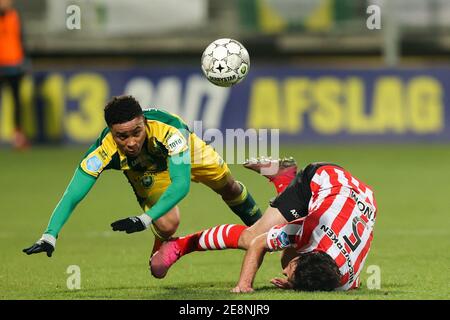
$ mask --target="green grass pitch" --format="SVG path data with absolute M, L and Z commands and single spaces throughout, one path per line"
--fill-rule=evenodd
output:
M 83 148 L 37 148 L 25 153 L 15 153 L 5 149 L 0 149 L 0 299 L 275 299 L 449 299 L 450 271 L 450 145 L 336 145 L 304 146 L 282 146 L 281 154 L 294 156 L 301 166 L 313 161 L 330 161 L 340 164 L 374 188 L 379 208 L 372 247 L 362 273 L 362 288 L 351 292 L 317 293 L 300 293 L 278 290 L 269 283 L 270 278 L 281 274 L 278 253 L 267 255 L 255 281 L 255 294 L 236 295 L 228 292 L 237 281 L 244 252 L 236 250 L 196 253 L 182 258 L 163 280 L 152 279 L 148 270 L 148 260 L 153 238 L 150 231 L 130 235 L 112 232 L 109 225 L 117 219 L 141 213 L 132 192 L 122 173 L 114 171 L 106 172 L 75 211 L 61 232 L 53 258 L 48 258 L 43 254 L 27 256 L 20 251 L 38 239 L 45 228 L 49 217 L 70 179 L 78 161 L 84 152 Z M 183 235 L 222 223 L 240 223 L 238 219 L 212 191 L 201 185 L 193 184 L 189 195 L 181 203 L 181 223 L 177 235 Z M 265 209 L 268 199 L 275 194 L 272 186 L 254 173 L 234 165 L 231 169 L 236 178 L 245 182 L 259 204 Z M 69 276 L 66 272 L 69 265 L 78 265 L 81 269 L 81 290 L 69 290 L 65 284 Z M 371 265 L 378 265 L 381 271 L 381 289 L 373 290 L 367 289 L 367 268 Z

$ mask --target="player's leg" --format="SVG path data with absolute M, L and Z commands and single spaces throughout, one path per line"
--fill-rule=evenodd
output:
M 258 236 L 264 233 L 269 231 L 273 226 L 287 223 L 288 222 L 284 216 L 276 208 L 268 207 L 264 213 L 261 219 L 259 220 L 253 225 L 245 229 L 240 236 L 238 246 L 241 249 L 248 249 L 252 241 Z
M 248 169 L 252 170 L 260 174 L 268 179 L 274 186 L 276 188 L 277 194 L 281 193 L 287 187 L 297 174 L 297 164 L 295 160 L 291 157 L 279 159 L 274 160 L 269 158 L 263 157 L 259 157 L 257 158 L 249 159 L 244 163 L 244 167 Z
M 156 173 L 151 173 L 128 170 L 125 174 L 133 188 L 135 194 L 140 205 L 144 211 L 148 211 L 159 199 L 171 183 L 169 174 L 167 171 Z M 157 251 L 163 242 L 169 240 L 177 230 L 180 221 L 179 208 L 176 206 L 163 216 L 153 222 L 150 228 L 155 237 L 153 246 L 150 257 Z
M 295 177 L 297 173 L 297 165 L 295 161 L 292 157 L 273 160 L 265 157 L 259 157 L 259 158 L 247 160 L 244 164 L 244 167 L 259 173 L 268 179 L 274 186 L 278 194 L 284 191 Z M 287 223 L 289 221 L 280 212 L 278 209 L 269 206 L 260 220 L 242 233 L 239 242 L 240 247 L 245 249 L 248 248 L 252 240 L 257 236 L 270 230 L 270 228 L 276 225 Z
M 277 208 L 269 207 L 265 212 L 261 219 L 248 228 L 238 225 L 226 225 L 218 226 L 205 230 L 183 237 L 171 240 L 162 245 L 161 249 L 154 257 L 152 261 L 151 270 L 153 275 L 158 278 L 163 278 L 171 266 L 182 256 L 195 251 L 199 251 L 223 249 L 247 249 L 250 245 L 253 239 L 259 235 L 269 231 L 271 227 L 289 222 L 281 213 Z M 281 159 L 277 164 L 280 171 L 269 178 L 275 184 L 282 181 L 288 186 L 295 176 L 291 168 L 295 167 L 296 174 L 296 165 L 292 158 L 284 164 Z M 262 163 L 260 160 L 259 164 L 253 164 L 250 169 L 260 172 L 258 167 Z M 282 188 L 276 188 L 279 194 L 285 187 Z
M 261 211 L 259 207 L 245 185 L 241 182 L 234 179 L 234 178 L 229 171 L 222 179 L 222 181 L 219 180 L 219 184 L 223 184 L 223 186 L 213 190 L 221 196 L 223 200 L 234 213 L 248 226 L 252 225 L 261 218 Z
M 217 230 L 228 231 L 227 227 L 219 226 L 198 232 L 181 238 L 177 241 L 180 248 L 180 256 L 187 254 L 193 251 L 202 251 L 210 249 L 217 249 L 234 248 L 247 249 L 254 238 L 261 234 L 266 232 L 275 225 L 287 223 L 288 219 L 282 215 L 278 208 L 268 207 L 261 219 L 257 220 L 253 225 L 247 228 L 239 228 L 236 238 L 234 233 L 229 239 L 228 232 L 224 232 L 228 236 L 223 239 L 222 233 Z M 286 185 L 282 188 L 276 188 L 278 195 L 294 179 L 297 167 L 295 161 L 291 158 L 288 159 L 274 160 L 272 164 L 276 161 L 278 172 L 268 178 L 275 184 L 282 182 Z M 246 164 L 246 167 L 255 171 L 261 172 L 261 167 L 266 164 L 258 159 L 257 163 Z M 225 244 L 220 246 L 207 246 L 208 242 L 213 243 L 215 241 Z M 204 243 L 200 243 L 200 238 L 208 240 Z M 228 239 L 231 242 L 227 244 Z
M 151 266 L 152 275 L 158 278 L 164 278 L 170 268 L 178 259 L 187 254 L 197 251 L 233 249 L 248 249 L 253 239 L 257 236 L 268 231 L 275 225 L 286 223 L 287 221 L 277 209 L 269 207 L 260 220 L 250 227 L 242 225 L 225 224 L 217 226 L 188 235 L 184 237 L 176 238 L 168 241 L 163 244 L 158 252 L 152 257 Z
M 243 166 L 247 168 L 259 173 L 269 179 L 276 189 L 278 194 L 282 193 L 296 176 L 297 172 L 297 166 L 296 161 L 291 157 L 275 160 L 265 158 L 249 159 Z M 296 249 L 292 248 L 288 248 L 282 251 L 281 264 L 282 269 L 284 270 L 292 259 L 298 256 Z M 248 242 L 252 240 L 259 231 L 258 229 L 253 234 L 247 235 L 245 233 L 241 236 L 242 242 L 247 242 L 240 245 L 248 245 Z M 275 168 L 275 173 L 264 174 L 264 172 L 270 172 L 270 170 L 263 170 L 271 167 Z M 282 215 L 276 208 L 270 208 L 279 212 L 277 213 L 282 216 Z M 275 218 L 278 215 L 272 214 Z M 283 217 L 286 222 L 287 222 L 287 218 Z M 273 225 L 281 224 L 282 223 L 277 223 Z
M 12 91 L 14 103 L 14 123 L 16 131 L 21 129 L 22 121 L 22 111 L 20 105 L 20 100 L 19 89 L 21 76 L 15 75 L 14 76 L 10 76 L 8 77 L 8 81 L 10 85 Z
M 20 100 L 20 86 L 22 75 L 18 74 L 19 75 L 12 75 L 7 77 L 7 81 L 11 88 L 12 93 L 13 97 L 14 113 L 14 126 L 15 124 L 13 143 L 14 148 L 21 150 L 27 149 L 29 146 L 29 142 L 22 127 L 22 111 L 23 113 L 22 106 Z
M 153 222 L 150 228 L 155 237 L 153 247 L 150 256 L 150 260 L 154 253 L 161 247 L 162 243 L 169 240 L 175 233 L 178 228 L 180 220 L 179 208 L 176 206 L 173 208 L 163 216 Z
M 161 239 L 169 239 L 176 231 L 179 225 L 180 219 L 179 208 L 176 206 L 173 208 L 163 216 L 158 219 L 152 223 L 152 228 L 154 228 L 158 234 Z
M 191 164 L 192 180 L 195 182 L 200 182 L 206 185 L 219 194 L 232 211 L 247 225 L 253 225 L 261 216 L 261 211 L 248 190 L 244 184 L 234 179 L 227 165 L 215 150 L 193 134 L 192 133 L 191 144 Z

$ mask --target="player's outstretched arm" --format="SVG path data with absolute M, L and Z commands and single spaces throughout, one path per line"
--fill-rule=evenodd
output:
M 53 212 L 46 230 L 40 239 L 30 247 L 23 249 L 23 252 L 29 255 L 35 253 L 46 252 L 48 257 L 51 257 L 56 245 L 56 239 L 60 231 L 70 216 L 77 205 L 87 194 L 95 183 L 97 179 L 85 173 L 78 167 L 71 181 L 66 189 L 64 194 Z
M 191 175 L 190 153 L 189 149 L 182 153 L 169 157 L 169 171 L 171 183 L 154 206 L 142 215 L 130 217 L 116 221 L 111 224 L 113 231 L 124 231 L 127 233 L 132 233 L 142 231 L 148 228 L 152 222 L 156 220 L 165 214 L 181 201 L 189 192 Z
M 262 264 L 265 253 L 269 250 L 266 243 L 267 233 L 264 233 L 255 238 L 252 242 L 249 248 L 246 253 L 241 270 L 240 278 L 236 287 L 231 290 L 231 292 L 238 293 L 246 293 L 253 292 L 253 282 L 257 272 Z

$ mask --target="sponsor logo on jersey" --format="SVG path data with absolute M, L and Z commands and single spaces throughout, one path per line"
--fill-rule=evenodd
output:
M 370 220 L 373 222 L 375 217 L 374 214 L 374 210 L 370 205 L 365 202 L 360 200 L 358 196 L 354 190 L 351 190 L 350 194 L 351 198 L 355 201 L 358 208 L 360 212 Z
M 269 231 L 268 235 L 268 239 L 269 245 L 271 250 L 278 250 L 280 247 L 281 249 L 281 243 L 280 238 L 279 229 L 276 229 L 276 226 L 274 230 L 274 228 Z
M 345 247 L 340 240 L 338 236 L 330 227 L 323 225 L 321 225 L 320 230 L 322 230 L 326 235 L 340 251 L 342 253 L 346 260 L 347 267 L 349 271 L 349 278 L 348 283 L 352 283 L 354 279 L 355 273 L 355 272 L 352 261 L 351 260 L 349 252 L 347 251 Z
M 297 211 L 296 209 L 291 209 L 290 212 L 294 218 L 295 217 L 296 219 L 300 218 L 300 216 Z
M 281 231 L 278 235 L 278 240 L 280 243 L 282 248 L 283 247 L 287 247 L 289 244 L 289 239 L 287 233 L 285 231 Z
M 101 169 L 102 165 L 102 162 L 97 155 L 94 155 L 87 159 L 86 163 L 86 167 L 89 171 L 97 173 Z
M 180 135 L 176 133 L 172 135 L 171 135 L 167 141 L 167 147 L 170 154 L 176 154 L 184 150 L 184 149 L 186 145 L 185 139 L 180 136 Z

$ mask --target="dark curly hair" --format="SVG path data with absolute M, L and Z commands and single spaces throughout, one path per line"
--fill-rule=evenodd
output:
M 300 254 L 293 277 L 292 282 L 294 290 L 303 291 L 331 291 L 340 286 L 340 281 L 342 276 L 336 263 L 329 255 L 324 252 L 313 251 L 308 253 Z
M 142 109 L 139 103 L 135 98 L 130 95 L 114 96 L 107 104 L 104 109 L 104 117 L 107 124 L 110 127 L 115 124 L 118 124 L 130 121 L 139 116 L 143 115 Z

